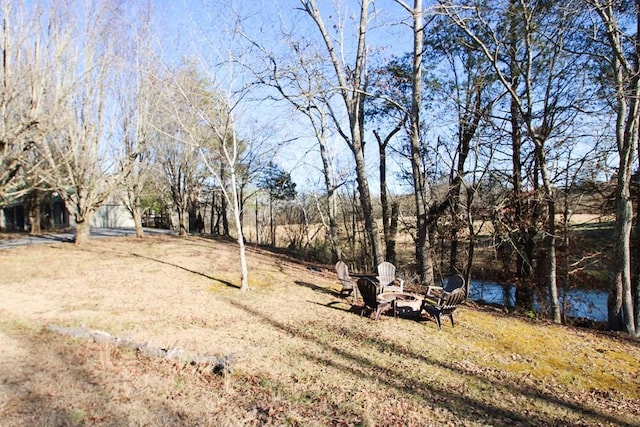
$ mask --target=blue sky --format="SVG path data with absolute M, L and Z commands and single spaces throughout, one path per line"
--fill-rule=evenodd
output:
M 261 43 L 268 49 L 277 52 L 283 48 L 279 41 L 284 32 L 291 32 L 309 38 L 318 38 L 319 34 L 310 18 L 296 7 L 300 4 L 298 0 L 245 0 L 228 2 L 212 0 L 152 0 L 155 27 L 159 30 L 156 35 L 161 41 L 160 46 L 166 58 L 177 61 L 183 56 L 198 55 L 205 64 L 211 64 L 208 68 L 212 73 L 216 63 L 223 62 L 229 50 L 237 47 L 230 33 L 234 27 L 236 15 L 242 17 L 242 26 L 248 36 Z M 287 104 L 252 102 L 241 114 L 247 134 L 263 129 L 263 136 L 271 139 L 275 147 L 282 141 L 296 141 L 285 146 L 280 146 L 275 158 L 284 168 L 289 170 L 299 187 L 313 186 L 315 182 L 320 182 L 319 155 L 314 148 L 315 142 L 309 135 L 310 131 L 303 118 L 293 113 Z M 377 1 L 375 7 L 376 18 L 372 20 L 368 38 L 370 45 L 385 53 L 401 53 L 410 48 L 411 31 L 408 26 L 396 24 L 404 12 L 393 0 Z M 359 17 L 358 1 L 335 2 L 326 0 L 319 0 L 318 4 L 329 28 L 337 28 L 340 22 L 337 18 L 342 17 L 347 29 L 343 52 L 346 58 L 354 57 L 355 47 L 348 38 L 357 25 Z M 336 138 L 332 145 L 337 160 L 337 167 L 346 170 L 352 170 L 350 153 L 344 141 Z M 371 136 L 367 161 L 372 179 L 377 179 L 377 147 Z M 214 77 L 222 83 L 225 77 L 219 73 Z M 339 12 L 333 8 L 334 3 L 339 5 Z

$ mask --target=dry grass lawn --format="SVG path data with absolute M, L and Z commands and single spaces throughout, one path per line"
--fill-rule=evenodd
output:
M 0 250 L 0 426 L 158 426 L 162 425 L 201 426 L 288 425 L 313 426 L 539 425 L 640 425 L 640 343 L 620 336 L 545 324 L 537 324 L 468 306 L 458 309 L 455 329 L 446 321 L 440 332 L 430 320 L 419 321 L 383 316 L 377 322 L 358 314 L 349 301 L 338 298 L 336 274 L 329 268 L 317 272 L 300 263 L 260 251 L 248 250 L 251 292 L 240 293 L 235 244 L 199 238 L 150 237 L 138 242 L 131 238 L 100 239 L 83 248 L 64 243 Z M 233 356 L 231 375 L 217 375 L 208 367 L 144 356 L 134 350 L 59 334 L 46 329 L 48 325 L 93 329 L 157 347 L 181 348 L 186 355 Z

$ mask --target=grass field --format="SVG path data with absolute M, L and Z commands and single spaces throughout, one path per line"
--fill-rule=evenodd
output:
M 457 310 L 455 329 L 446 320 L 441 331 L 426 317 L 419 321 L 383 316 L 377 322 L 359 314 L 358 306 L 338 297 L 336 276 L 329 266 L 318 271 L 288 258 L 253 249 L 248 252 L 251 291 L 240 293 L 237 254 L 234 243 L 193 237 L 165 237 L 100 239 L 82 248 L 65 243 L 0 250 L 0 426 L 153 426 L 157 425 L 206 426 L 281 425 L 324 426 L 529 425 L 640 425 L 640 343 L 620 335 L 527 321 L 469 305 Z M 148 356 L 131 349 L 52 332 L 49 325 L 96 330 L 153 347 L 169 349 L 180 348 L 184 354 L 229 358 L 232 372 L 222 375 L 213 372 L 210 366 Z

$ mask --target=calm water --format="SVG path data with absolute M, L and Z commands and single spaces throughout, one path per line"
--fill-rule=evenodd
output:
M 607 320 L 607 303 L 608 293 L 604 291 L 580 290 L 568 290 L 565 297 L 561 290 L 559 296 L 561 305 L 565 303 L 566 309 L 565 316 L 572 317 L 586 318 L 595 321 L 602 322 Z M 515 305 L 515 287 L 512 285 L 500 285 L 495 283 L 472 280 L 470 285 L 469 296 L 472 301 L 479 301 L 511 307 Z M 566 298 L 564 302 L 562 298 Z

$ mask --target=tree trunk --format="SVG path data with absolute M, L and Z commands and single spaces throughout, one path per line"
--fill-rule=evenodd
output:
M 336 193 L 333 187 L 328 195 L 328 219 L 329 223 L 328 236 L 332 250 L 332 260 L 334 263 L 341 259 L 342 259 L 342 252 L 341 247 L 339 243 L 339 239 L 337 218 L 336 197 Z
M 270 232 L 270 237 L 271 247 L 275 248 L 276 246 L 276 238 L 274 221 L 273 212 L 273 199 L 271 195 L 269 197 L 269 210 Z
M 559 323 L 562 321 L 557 286 L 557 264 L 555 243 L 556 239 L 555 214 L 555 202 L 552 195 L 549 196 L 548 205 L 549 216 L 548 221 L 547 246 L 547 255 L 548 259 L 547 272 L 547 277 L 552 318 L 554 322 Z
M 320 129 L 316 129 L 316 137 L 318 141 L 323 169 L 324 184 L 327 195 L 327 237 L 331 248 L 332 258 L 332 262 L 335 263 L 342 258 L 342 253 L 338 239 L 338 235 L 336 191 L 334 174 L 330 164 L 330 160 L 325 137 L 326 125 L 325 127 L 326 117 L 325 112 L 322 110 L 320 125 Z
M 241 270 L 241 291 L 245 293 L 249 290 L 248 265 L 247 265 L 245 244 L 241 218 L 240 217 L 240 204 L 238 198 L 236 183 L 235 173 L 231 172 L 231 187 L 234 219 L 236 224 L 237 241 L 239 249 L 240 264 Z
M 410 153 L 416 211 L 416 229 L 417 233 L 416 246 L 416 257 L 421 283 L 430 286 L 434 284 L 434 272 L 427 215 L 429 200 L 421 155 L 420 126 L 420 113 L 422 98 L 422 66 L 424 29 L 422 5 L 422 0 L 414 0 L 414 6 L 412 11 L 413 25 L 412 79 L 411 77 L 412 93 L 410 117 Z
M 386 145 L 379 135 L 377 131 L 373 131 L 378 143 L 379 155 L 380 198 L 382 215 L 383 233 L 385 244 L 385 260 L 394 263 L 390 260 L 389 247 L 390 221 L 390 210 L 387 197 L 386 163 Z
M 559 302 L 557 284 L 557 264 L 555 242 L 556 244 L 556 227 L 555 220 L 556 208 L 554 191 L 548 173 L 544 146 L 548 135 L 546 134 L 534 134 L 536 161 L 539 172 L 542 180 L 545 198 L 547 202 L 548 220 L 547 231 L 544 238 L 546 244 L 547 268 L 547 282 L 552 318 L 554 322 L 558 323 L 562 322 Z M 530 124 L 531 133 L 534 133 L 533 128 Z
M 65 194 L 63 198 L 67 211 L 74 216 L 76 226 L 75 245 L 80 246 L 86 244 L 90 241 L 90 225 L 93 212 L 87 198 L 89 193 L 84 188 L 80 187 L 75 194 L 70 196 Z
M 40 221 L 41 213 L 40 206 L 42 199 L 39 190 L 33 190 L 30 194 L 28 198 L 28 205 L 27 203 L 29 221 L 30 225 L 30 235 L 38 235 L 42 233 Z
M 221 212 L 222 228 L 222 232 L 223 236 L 228 237 L 230 236 L 229 215 L 229 210 L 228 201 L 226 197 L 221 197 Z M 221 182 L 225 182 L 227 173 L 223 167 L 221 167 L 220 176 Z M 242 222 L 241 217 L 239 222 Z
M 634 291 L 635 289 L 633 302 L 635 309 L 635 325 L 636 337 L 640 335 L 640 194 L 636 194 L 637 205 L 636 214 L 636 230 L 635 253 L 635 282 L 633 286 Z M 639 146 L 638 152 L 640 152 L 640 148 Z M 640 185 L 639 181 L 636 185 Z
M 396 243 L 398 231 L 399 203 L 394 201 L 391 205 L 391 213 L 389 231 L 388 239 L 387 244 L 387 260 L 393 264 L 396 264 L 397 261 L 396 256 Z
M 348 145 L 354 156 L 356 179 L 358 185 L 359 197 L 365 225 L 365 229 L 372 252 L 374 267 L 382 261 L 377 224 L 374 217 L 364 158 L 364 137 L 363 133 L 364 117 L 364 102 L 366 95 L 366 78 L 365 80 L 367 46 L 365 41 L 368 21 L 370 0 L 361 0 L 360 7 L 360 19 L 357 37 L 357 49 L 355 63 L 350 72 L 344 69 L 334 45 L 333 37 L 328 31 L 317 7 L 315 0 L 300 0 L 304 10 L 314 21 L 321 34 L 335 72 L 341 97 L 349 119 L 349 136 L 340 129 L 338 131 Z M 334 121 L 339 122 L 339 118 L 334 116 Z
M 136 238 L 144 238 L 144 232 L 142 224 L 142 208 L 138 199 L 133 207 L 133 211 L 132 214 L 134 222 L 135 228 Z
M 139 192 L 135 190 L 137 190 L 137 185 L 136 188 L 132 188 L 127 190 L 128 198 L 130 205 L 130 209 L 134 223 L 136 238 L 144 238 L 144 232 L 142 224 L 142 220 L 143 212 L 141 204 Z
M 373 210 L 364 159 L 364 151 L 362 145 L 362 139 L 359 128 L 353 130 L 359 142 L 354 142 L 354 147 L 353 152 L 356 164 L 356 180 L 358 187 L 360 204 L 364 221 L 366 235 L 370 244 L 373 265 L 376 266 L 382 262 L 379 240 L 379 234 L 378 227 L 373 214 Z
M 406 114 L 392 131 L 388 133 L 384 139 L 380 136 L 378 131 L 374 130 L 373 133 L 377 141 L 379 153 L 380 197 L 382 214 L 383 234 L 385 242 L 385 259 L 390 262 L 395 264 L 396 260 L 395 245 L 395 235 L 391 236 L 392 231 L 390 222 L 393 221 L 392 216 L 392 211 L 394 207 L 389 204 L 388 197 L 386 171 L 386 148 L 391 140 L 403 127 L 406 122 Z M 396 222 L 398 213 L 396 210 Z M 398 209 L 397 203 L 395 208 Z
M 608 319 L 609 327 L 614 330 L 622 330 L 624 326 L 630 334 L 635 335 L 635 323 L 633 317 L 634 312 L 632 304 L 630 270 L 631 272 L 630 257 L 630 241 L 632 214 L 632 206 L 629 191 L 629 173 L 619 169 L 616 193 L 616 219 L 614 233 L 614 252 L 612 269 L 611 290 L 609 294 L 608 305 L 609 310 Z
M 188 230 L 190 234 L 197 232 L 197 203 L 195 198 L 193 194 L 189 194 L 188 199 L 188 206 L 187 210 L 188 220 Z
M 177 206 L 178 222 L 179 231 L 178 234 L 180 236 L 186 236 L 189 234 L 188 231 L 188 215 L 185 208 L 182 206 Z
M 215 219 L 216 215 L 216 197 L 215 195 L 216 191 L 214 187 L 211 192 L 211 200 L 210 223 L 210 232 L 212 235 L 217 234 L 215 229 L 216 221 Z
M 75 245 L 79 246 L 84 245 L 90 242 L 90 233 L 91 229 L 90 225 L 91 215 L 87 214 L 83 216 L 76 215 L 76 230 Z
M 474 221 L 472 211 L 470 207 L 472 206 L 475 195 L 475 191 L 471 189 L 467 189 L 467 207 L 466 216 L 469 235 L 467 259 L 464 272 L 466 292 L 468 299 L 471 281 L 471 272 L 475 253 L 476 235 L 474 227 Z

